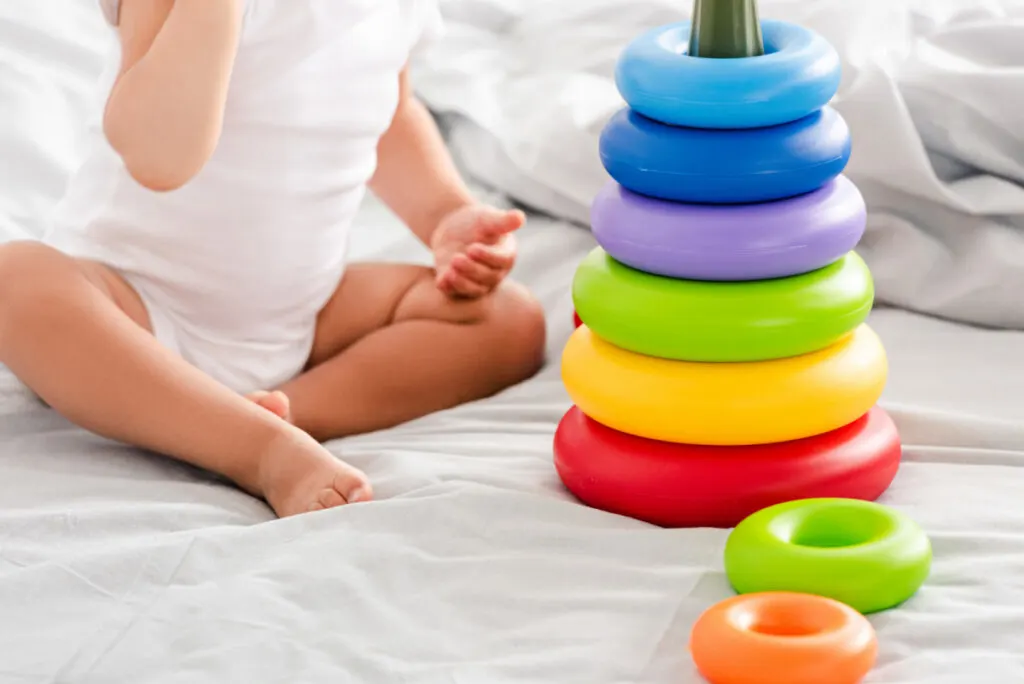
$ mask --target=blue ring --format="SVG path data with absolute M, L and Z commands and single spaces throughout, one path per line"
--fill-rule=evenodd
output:
M 615 78 L 619 91 L 630 107 L 650 118 L 666 124 L 712 129 L 751 128 L 777 125 L 803 118 L 827 104 L 838 90 L 841 78 L 841 63 L 836 50 L 820 35 L 804 27 L 776 20 L 761 21 L 765 54 L 759 57 L 736 59 L 691 58 L 687 54 L 690 31 L 690 21 L 663 26 L 644 33 L 629 44 L 617 62 Z
M 713 204 L 731 204 L 761 202 L 792 197 L 819 189 L 841 173 L 848 163 L 851 151 L 850 131 L 846 123 L 834 108 L 824 107 L 813 114 L 791 123 L 771 127 L 741 130 L 711 130 L 671 126 L 659 123 L 627 108 L 614 115 L 602 131 L 599 146 L 601 161 L 608 173 L 622 186 L 638 194 L 678 202 Z

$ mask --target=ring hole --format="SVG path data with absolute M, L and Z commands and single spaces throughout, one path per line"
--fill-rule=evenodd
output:
M 776 622 L 770 622 L 763 620 L 753 624 L 749 627 L 750 631 L 769 636 L 784 637 L 791 637 L 810 636 L 824 631 L 805 624 L 792 624 Z
M 768 637 L 783 638 L 797 638 L 813 636 L 829 632 L 841 627 L 842 617 L 830 606 L 814 598 L 798 596 L 791 597 L 777 595 L 761 599 L 742 607 L 734 618 L 738 626 L 748 631 Z
M 890 533 L 893 525 L 892 520 L 883 511 L 868 507 L 837 504 L 831 504 L 822 507 L 794 521 L 789 537 L 789 542 L 798 546 L 817 548 L 841 548 L 858 546 L 878 540 Z
M 737 58 L 749 60 L 767 56 L 779 52 L 779 50 L 777 46 L 768 42 L 765 40 L 763 44 L 763 54 L 757 56 Z M 688 45 L 684 44 L 676 47 L 674 51 L 679 57 L 691 57 Z M 738 59 L 736 58 L 713 58 L 722 61 L 728 61 L 728 59 Z M 694 59 L 711 59 L 698 57 Z
M 689 48 L 689 32 L 672 31 L 661 35 L 657 40 L 662 48 L 681 57 L 690 57 Z M 765 30 L 762 22 L 762 37 L 763 53 L 760 57 L 771 55 L 782 51 L 786 46 L 777 42 L 778 37 Z M 757 59 L 757 57 L 749 57 L 741 59 Z
M 762 55 L 751 57 L 745 57 L 739 59 L 755 59 L 777 53 L 781 51 L 781 46 L 777 44 L 766 35 L 765 36 L 762 28 L 762 39 L 763 51 Z M 688 41 L 679 43 L 675 47 L 674 52 L 681 57 L 690 57 Z

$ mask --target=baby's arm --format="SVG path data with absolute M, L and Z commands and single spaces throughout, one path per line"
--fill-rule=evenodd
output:
M 433 251 L 438 289 L 451 296 L 478 297 L 493 291 L 511 270 L 515 260 L 516 248 L 511 233 L 524 224 L 525 216 L 520 211 L 503 211 L 478 203 L 463 182 L 427 109 L 412 93 L 407 71 L 403 71 L 400 80 L 400 102 L 390 127 L 380 140 L 378 147 L 378 166 L 369 186 L 410 228 Z
M 119 25 L 122 49 L 122 65 L 105 110 L 104 131 L 112 147 L 120 154 L 129 172 L 141 184 L 154 190 L 173 190 L 183 185 L 199 172 L 213 153 L 220 135 L 228 85 L 239 36 L 243 0 L 122 0 Z
M 458 208 L 472 204 L 474 200 L 455 167 L 428 110 L 413 94 L 407 70 L 401 73 L 399 104 L 391 125 L 378 144 L 378 166 L 369 186 L 373 192 L 393 210 L 425 244 L 430 245 L 433 232 L 443 218 Z

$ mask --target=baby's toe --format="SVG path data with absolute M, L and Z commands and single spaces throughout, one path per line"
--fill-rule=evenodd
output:
M 344 464 L 339 464 L 343 467 L 335 476 L 333 483 L 334 490 L 342 496 L 347 503 L 367 502 L 372 499 L 372 489 L 366 476 L 362 472 Z
M 316 502 L 318 509 L 327 509 L 341 506 L 347 503 L 346 499 L 334 488 L 321 490 L 318 494 Z
M 372 499 L 372 491 L 366 477 L 359 471 L 339 463 L 342 471 L 334 476 L 331 486 L 318 492 L 315 499 L 309 506 L 308 510 L 312 512 L 334 508 L 351 503 L 364 502 Z
M 257 391 L 247 395 L 248 399 L 265 409 L 273 413 L 282 419 L 290 421 L 290 400 L 283 392 L 279 391 L 267 392 L 269 391 Z

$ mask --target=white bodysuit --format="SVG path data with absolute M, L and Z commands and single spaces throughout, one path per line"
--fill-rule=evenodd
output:
M 70 255 L 96 260 L 116 269 L 139 293 L 147 307 L 158 339 L 197 367 L 238 392 L 272 388 L 301 372 L 312 346 L 316 316 L 334 292 L 344 271 L 349 229 L 376 166 L 376 145 L 389 125 L 397 104 L 399 73 L 414 50 L 441 27 L 436 0 L 247 0 L 240 44 L 229 88 L 223 129 L 217 149 L 203 170 L 183 188 L 167 193 L 152 192 L 133 180 L 103 134 L 99 116 L 93 124 L 93 144 L 83 165 L 74 176 L 45 241 Z M 116 24 L 118 0 L 99 0 L 109 20 Z M 102 87 L 104 101 L 119 67 L 112 63 Z

